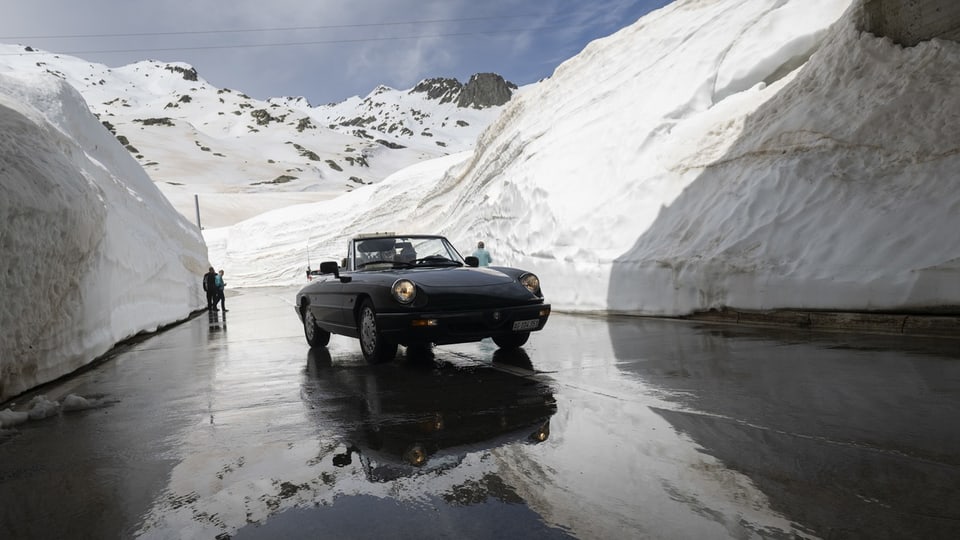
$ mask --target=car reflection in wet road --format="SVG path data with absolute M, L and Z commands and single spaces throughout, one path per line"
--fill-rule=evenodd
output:
M 309 351 L 308 367 L 301 394 L 316 421 L 320 423 L 341 422 L 344 428 L 343 451 L 333 455 L 332 463 L 339 467 L 350 465 L 357 457 L 370 481 L 384 482 L 407 476 L 456 467 L 471 452 L 482 451 L 511 443 L 541 443 L 549 437 L 550 418 L 557 410 L 549 378 L 542 376 L 520 376 L 488 366 L 478 366 L 467 369 L 436 362 L 432 351 L 414 351 L 402 360 L 380 368 L 351 365 L 336 365 L 325 347 Z M 529 370 L 531 361 L 524 351 L 494 352 L 495 366 L 513 365 Z M 334 410 L 329 409 L 330 396 L 336 396 Z
M 929 340 L 740 329 L 669 320 L 552 315 L 550 324 L 517 352 L 509 355 L 488 341 L 402 353 L 391 364 L 367 365 L 352 339 L 333 336 L 328 347 L 309 350 L 291 308 L 295 289 L 232 290 L 230 314 L 203 315 L 126 348 L 98 366 L 35 392 L 60 401 L 69 393 L 91 398 L 100 406 L 27 423 L 0 433 L 0 538 L 678 538 L 960 538 L 960 508 L 955 503 L 960 480 L 960 347 L 956 340 Z M 16 399 L 14 407 L 24 408 L 33 394 Z

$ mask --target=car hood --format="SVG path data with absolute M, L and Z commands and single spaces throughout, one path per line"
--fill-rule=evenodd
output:
M 449 287 L 480 287 L 509 284 L 515 282 L 514 278 L 502 272 L 489 268 L 444 268 L 442 269 L 424 269 L 405 273 L 405 277 L 423 286 L 432 288 Z

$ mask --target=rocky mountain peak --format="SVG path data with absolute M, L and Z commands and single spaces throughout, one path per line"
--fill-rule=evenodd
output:
M 478 109 L 505 104 L 511 98 L 513 90 L 517 89 L 516 85 L 503 79 L 500 75 L 493 73 L 480 73 L 472 76 L 466 86 L 454 78 L 432 78 L 423 80 L 412 89 L 409 93 L 426 93 L 428 99 L 437 100 L 441 103 L 455 102 L 458 107 L 465 108 L 472 107 Z
M 512 96 L 512 92 L 518 88 L 515 84 L 507 81 L 497 74 L 493 73 L 480 73 L 471 76 L 470 80 L 463 88 L 458 99 L 457 106 L 462 107 L 483 108 L 504 105 Z
M 439 100 L 441 104 L 451 102 L 457 99 L 462 89 L 462 85 L 457 79 L 451 78 L 432 78 L 421 81 L 409 93 L 426 93 L 428 99 L 435 100 Z

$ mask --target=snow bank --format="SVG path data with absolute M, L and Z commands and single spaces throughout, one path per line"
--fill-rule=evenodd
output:
M 0 203 L 0 328 L 0 401 L 75 370 L 100 355 L 125 338 L 183 318 L 202 305 L 199 278 L 207 266 L 206 249 L 199 231 L 174 210 L 130 155 L 91 113 L 77 92 L 54 76 L 0 74 Z
M 960 96 L 954 90 L 960 82 L 960 44 L 934 40 L 909 49 L 856 30 L 858 10 L 851 11 L 802 71 L 776 89 L 756 89 L 758 95 L 774 90 L 772 97 L 736 121 L 740 128 L 733 134 L 728 119 L 712 118 L 698 129 L 700 136 L 683 142 L 704 148 L 727 147 L 715 156 L 696 151 L 673 162 L 671 169 L 695 175 L 676 199 L 665 206 L 631 249 L 615 261 L 608 304 L 610 309 L 659 314 L 678 314 L 726 306 L 745 309 L 797 308 L 839 310 L 955 311 L 960 305 L 960 238 L 954 233 L 960 225 L 960 196 L 953 173 L 960 165 L 955 146 L 960 137 Z

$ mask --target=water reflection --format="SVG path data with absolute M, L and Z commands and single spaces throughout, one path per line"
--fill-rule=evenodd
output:
M 493 352 L 492 359 L 496 366 L 504 367 L 508 366 L 525 370 L 534 371 L 533 362 L 525 350 L 521 348 L 519 349 L 498 349 Z
M 335 363 L 325 348 L 310 350 L 301 395 L 317 421 L 326 425 L 340 423 L 342 444 L 331 459 L 334 466 L 343 467 L 359 461 L 369 481 L 384 482 L 419 473 L 456 467 L 468 453 L 490 449 L 512 443 L 538 444 L 550 436 L 550 418 L 557 409 L 550 378 L 485 366 L 462 367 L 435 361 L 430 350 L 411 350 L 404 360 L 377 366 Z M 495 358 L 500 365 L 521 369 L 533 365 L 526 353 L 515 351 Z
M 212 340 L 216 338 L 222 337 L 222 334 L 226 333 L 227 328 L 226 313 L 215 310 L 208 310 L 207 316 L 208 322 L 208 338 Z
M 771 507 L 821 536 L 851 538 L 960 538 L 960 508 L 953 502 L 960 482 L 960 432 L 955 421 L 960 413 L 960 353 L 955 341 L 830 334 L 802 334 L 771 329 L 736 329 L 684 324 L 645 325 L 631 320 L 608 325 L 621 371 L 659 390 L 662 398 L 678 407 L 651 409 L 700 446 L 702 452 L 716 458 L 731 469 L 747 475 L 769 498 Z

